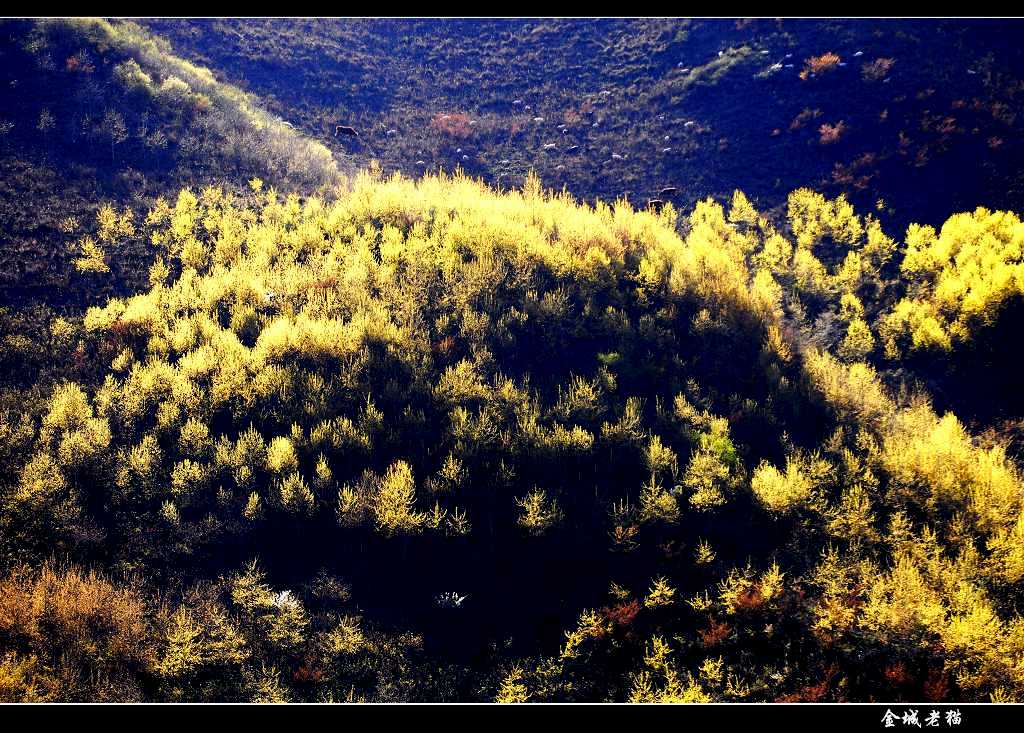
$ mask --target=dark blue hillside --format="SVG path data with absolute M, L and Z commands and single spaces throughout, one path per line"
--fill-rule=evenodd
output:
M 985 205 L 1021 209 L 1024 199 L 1019 163 L 1024 60 L 1017 42 L 1023 25 L 1018 21 L 586 20 L 404 20 L 262 21 L 225 20 L 149 21 L 149 27 L 169 38 L 178 52 L 207 64 L 232 81 L 265 97 L 273 110 L 335 148 L 409 174 L 459 166 L 497 185 L 516 186 L 530 168 L 539 172 L 545 184 L 589 199 L 626 197 L 641 204 L 668 185 L 680 189 L 674 203 L 685 206 L 707 195 L 724 196 L 741 187 L 766 210 L 782 202 L 787 192 L 800 185 L 849 194 L 859 205 L 879 209 L 883 218 L 900 228 L 910 220 L 940 221 L 951 211 Z M 360 137 L 334 137 L 338 124 L 355 127 Z

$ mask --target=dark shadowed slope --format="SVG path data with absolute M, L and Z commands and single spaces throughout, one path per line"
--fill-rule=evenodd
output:
M 520 185 L 527 170 L 536 169 L 545 185 L 590 199 L 628 196 L 636 203 L 663 196 L 684 204 L 741 188 L 766 210 L 780 204 L 791 189 L 804 184 L 831 194 L 847 192 L 860 207 L 878 207 L 883 218 L 901 228 L 910 220 L 938 223 L 951 211 L 986 205 L 1019 210 L 1024 203 L 1020 171 L 1024 57 L 1017 42 L 1023 25 L 1016 21 L 787 21 L 587 20 L 149 21 L 180 53 L 209 64 L 231 81 L 266 97 L 271 108 L 334 148 L 409 174 L 459 166 L 497 185 Z M 338 124 L 354 126 L 360 137 L 334 136 Z

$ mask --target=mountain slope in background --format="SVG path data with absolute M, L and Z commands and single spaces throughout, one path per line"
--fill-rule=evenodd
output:
M 264 96 L 270 108 L 334 148 L 411 175 L 458 166 L 496 185 L 519 186 L 528 170 L 537 170 L 544 184 L 592 200 L 627 196 L 636 204 L 661 196 L 686 206 L 707 195 L 727 196 L 740 187 L 763 209 L 772 210 L 796 186 L 810 186 L 830 194 L 845 192 L 863 209 L 874 208 L 898 230 L 912 220 L 938 224 L 950 211 L 971 209 L 980 204 L 1012 209 L 1024 206 L 1024 184 L 1020 173 L 1024 54 L 1016 41 L 1023 26 L 1018 21 L 586 20 L 388 20 L 238 20 L 146 21 L 185 56 L 205 62 L 232 82 Z M 335 136 L 337 124 L 355 127 L 360 138 Z

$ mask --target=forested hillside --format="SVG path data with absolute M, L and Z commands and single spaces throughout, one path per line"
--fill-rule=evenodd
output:
M 752 141 L 694 148 L 676 168 L 638 145 L 615 160 L 615 177 L 550 167 L 531 153 L 515 158 L 522 178 L 495 180 L 498 130 L 518 117 L 473 89 L 519 101 L 549 125 L 571 94 L 608 87 L 607 101 L 579 114 L 604 118 L 613 103 L 660 114 L 654 94 L 668 94 L 712 138 L 740 122 L 714 105 L 782 79 L 773 59 L 809 43 L 789 22 L 579 21 L 163 21 L 10 21 L 1 25 L 5 285 L 0 320 L 0 701 L 968 702 L 1024 700 L 1024 487 L 1018 438 L 1024 407 L 1014 381 L 1024 279 L 1024 227 L 1015 195 L 1019 164 L 1011 155 L 1014 57 L 1004 28 L 936 21 L 930 26 L 817 23 L 813 47 L 786 84 L 871 117 L 882 95 L 843 96 L 840 74 L 879 90 L 952 66 L 941 48 L 988 62 L 984 78 L 936 83 L 936 97 L 965 95 L 959 84 L 983 84 L 985 105 L 1005 98 L 1005 120 L 968 103 L 980 132 L 951 137 L 931 168 L 892 152 L 860 188 L 814 178 L 835 163 L 799 124 L 755 156 Z M 682 52 L 707 60 L 681 91 L 650 91 L 653 68 L 681 75 Z M 406 158 L 473 144 L 477 163 L 454 158 L 417 169 Z M 921 54 L 890 65 L 874 61 L 895 42 Z M 425 124 L 411 154 L 399 129 L 419 114 Z M 907 191 L 910 180 L 930 180 L 945 168 L 958 174 L 938 187 Z M 1003 124 L 1007 148 L 976 142 Z M 425 42 L 477 33 L 480 46 Z M 568 49 L 547 76 L 538 71 L 555 48 Z M 863 143 L 887 139 L 857 124 Z M 758 155 L 792 158 L 785 169 Z M 759 189 L 769 168 L 781 179 Z

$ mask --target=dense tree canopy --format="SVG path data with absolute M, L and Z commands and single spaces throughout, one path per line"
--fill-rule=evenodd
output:
M 0 427 L 0 695 L 3 699 L 312 700 L 1019 700 L 1024 687 L 1024 623 L 1018 611 L 1024 577 L 1022 477 L 1001 443 L 976 439 L 953 413 L 936 413 L 924 393 L 895 395 L 879 376 L 903 350 L 933 346 L 916 334 L 946 334 L 946 351 L 992 324 L 1016 288 L 1021 224 L 1012 214 L 982 210 L 952 217 L 939 233 L 915 225 L 901 244 L 840 198 L 796 190 L 783 221 L 766 218 L 738 191 L 727 207 L 707 199 L 681 218 L 672 206 L 638 211 L 624 202 L 588 206 L 529 179 L 523 190 L 499 193 L 464 175 L 405 179 L 366 172 L 338 199 L 283 194 L 254 178 L 247 192 L 185 189 L 143 214 L 100 208 L 95 235 L 80 241 L 80 276 L 106 278 L 104 247 L 141 235 L 154 247 L 148 290 L 89 309 L 80 321 L 53 321 L 18 353 L 44 348 L 76 367 L 34 370 L 38 381 L 5 389 Z M 4 362 L 17 371 L 16 341 L 6 336 Z

